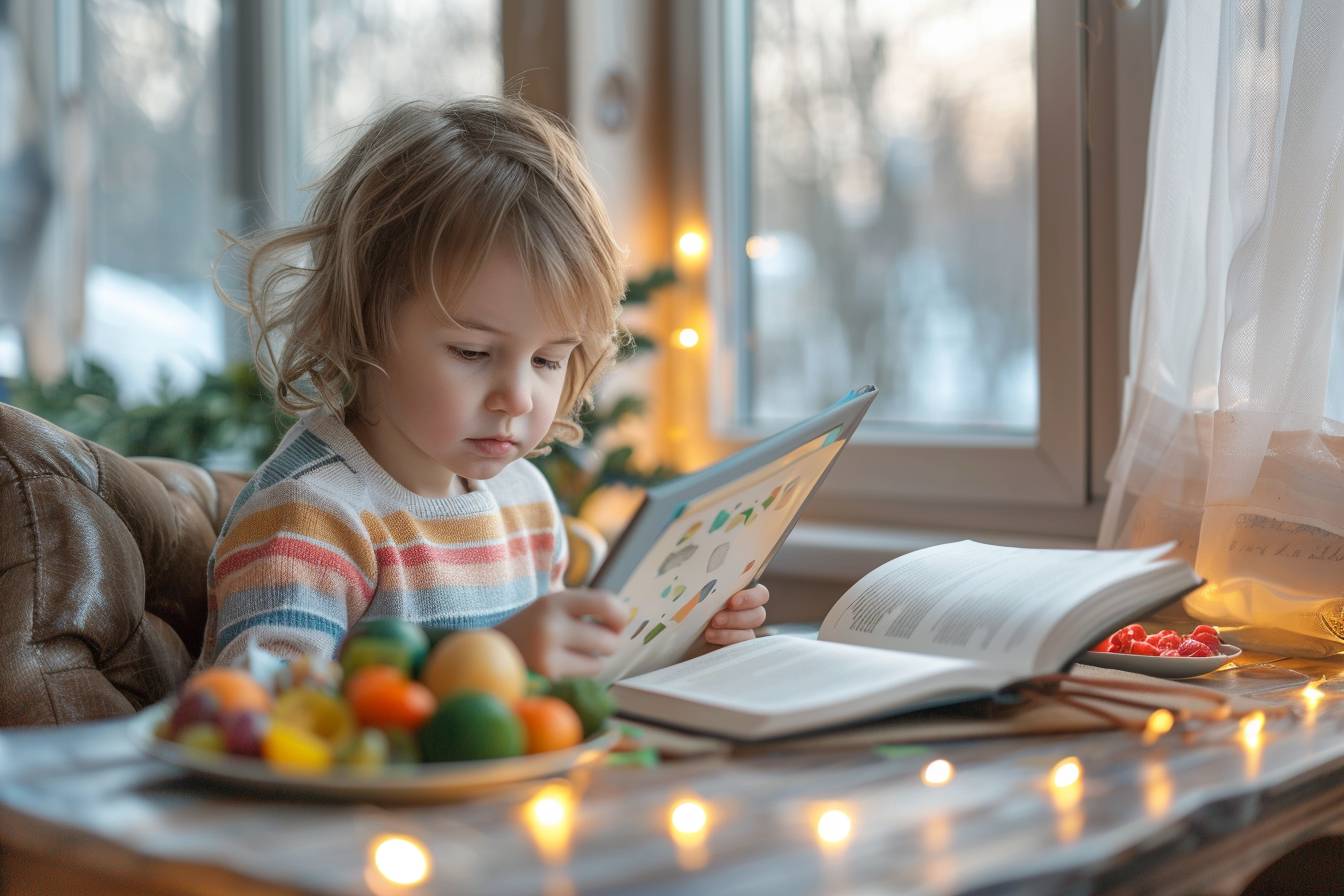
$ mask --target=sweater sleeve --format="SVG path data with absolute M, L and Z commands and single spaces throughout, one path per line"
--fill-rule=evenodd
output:
M 215 547 L 209 578 L 209 617 L 203 663 L 234 664 L 241 662 L 250 643 L 278 657 L 290 659 L 307 654 L 333 657 L 352 620 L 360 617 L 372 598 L 376 579 L 376 563 L 371 541 L 356 511 L 300 480 L 286 480 L 257 492 L 236 512 Z

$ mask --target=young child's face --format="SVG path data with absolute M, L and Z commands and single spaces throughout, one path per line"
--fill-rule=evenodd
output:
M 489 479 L 533 449 L 543 439 L 555 418 L 572 349 L 580 342 L 577 334 L 557 330 L 543 318 L 538 300 L 512 247 L 494 249 L 451 312 L 455 325 L 449 322 L 432 295 L 418 295 L 402 303 L 393 319 L 394 345 L 381 360 L 387 376 L 373 372 L 368 378 L 363 414 L 400 444 L 400 464 L 425 464 L 425 479 L 434 478 L 434 465 L 466 479 Z

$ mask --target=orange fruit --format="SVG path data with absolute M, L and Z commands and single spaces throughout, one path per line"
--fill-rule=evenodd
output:
M 526 693 L 526 666 L 517 648 L 506 635 L 490 628 L 456 632 L 444 638 L 431 650 L 419 677 L 439 701 L 464 691 L 470 691 L 491 694 L 507 706 L 511 706 Z
M 267 712 L 271 705 L 271 696 L 263 686 L 241 669 L 222 666 L 216 666 L 198 672 L 189 678 L 182 687 L 182 698 L 197 692 L 208 692 L 216 699 L 222 712 L 237 712 L 247 710 Z
M 399 728 L 415 732 L 434 712 L 437 704 L 433 695 L 423 684 L 409 680 L 401 670 L 392 666 L 373 665 L 360 668 L 346 683 L 345 696 L 360 724 L 364 726 L 378 728 Z
M 558 698 L 548 696 L 525 697 L 514 705 L 514 710 L 524 727 L 527 753 L 537 753 L 568 748 L 579 743 L 583 737 L 582 724 L 577 713 L 569 704 Z

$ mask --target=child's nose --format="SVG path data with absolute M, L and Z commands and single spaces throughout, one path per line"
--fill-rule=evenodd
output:
M 491 410 L 503 413 L 511 417 L 523 416 L 531 410 L 532 406 L 531 394 L 527 377 L 511 371 L 500 378 L 493 388 L 487 407 Z

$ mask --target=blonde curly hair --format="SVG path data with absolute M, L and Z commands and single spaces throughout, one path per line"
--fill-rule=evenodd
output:
M 543 441 L 577 442 L 582 433 L 576 419 L 625 338 L 617 320 L 624 291 L 623 254 L 573 136 L 560 120 L 515 98 L 477 97 L 437 105 L 417 100 L 396 105 L 376 117 L 316 187 L 303 223 L 229 243 L 245 252 L 245 301 L 235 301 L 215 279 L 220 297 L 247 315 L 258 371 L 281 409 L 293 414 L 321 408 L 342 416 L 359 397 L 362 377 L 390 344 L 393 311 L 403 299 L 430 291 L 446 314 L 499 240 L 511 239 L 526 273 L 543 300 L 541 312 L 581 337 L 569 363 L 557 415 Z

